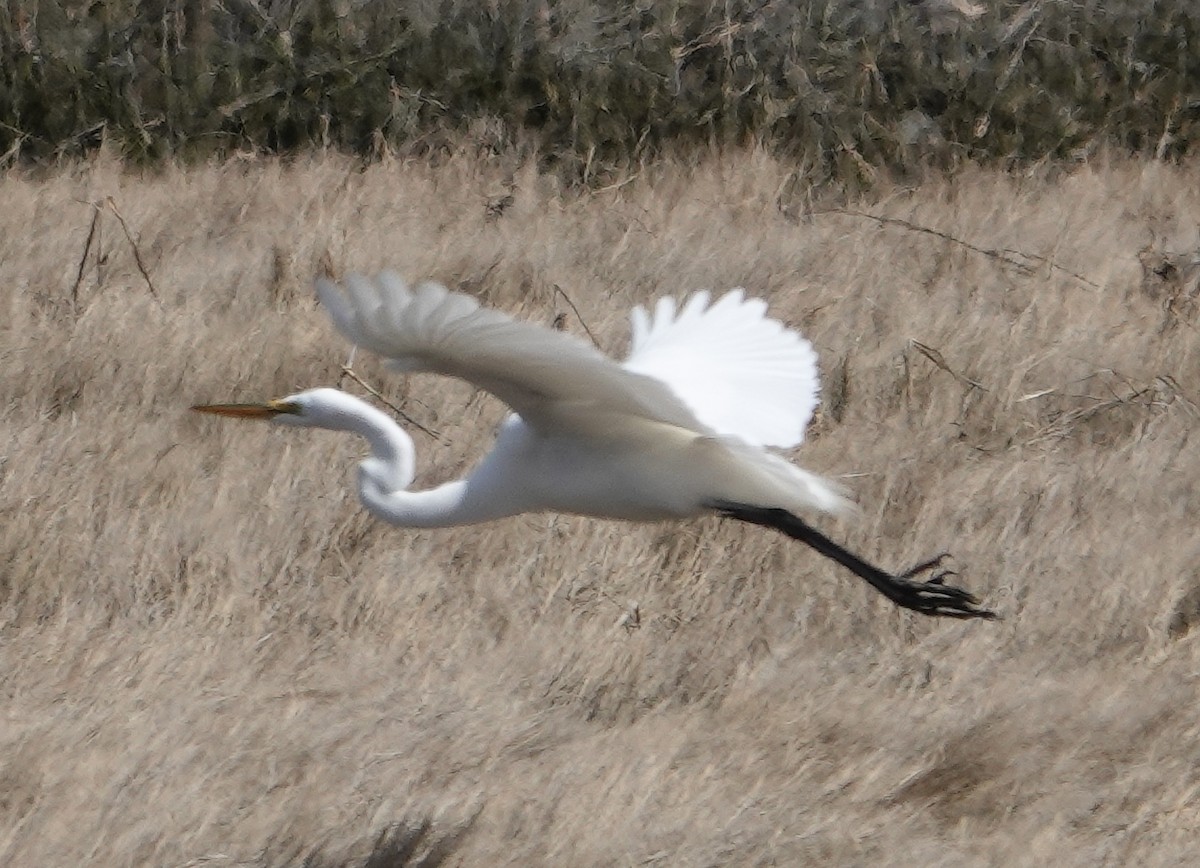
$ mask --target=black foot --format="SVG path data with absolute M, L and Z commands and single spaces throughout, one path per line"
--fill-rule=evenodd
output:
M 929 616 L 993 620 L 999 618 L 994 612 L 980 607 L 978 599 L 965 589 L 945 584 L 945 579 L 958 574 L 952 570 L 940 570 L 926 581 L 913 581 L 915 577 L 937 569 L 950 554 L 944 553 L 920 563 L 905 572 L 892 574 L 872 565 L 834 542 L 786 510 L 717 501 L 708 505 L 722 515 L 750 523 L 773 528 L 807 544 L 848 569 L 866 581 L 895 604 Z
M 945 570 L 926 582 L 914 582 L 902 575 L 891 577 L 876 586 L 881 592 L 896 604 L 927 615 L 958 618 L 978 618 L 992 620 L 998 617 L 994 612 L 979 607 L 977 598 L 965 589 L 943 583 L 946 577 L 955 573 Z
M 891 578 L 887 588 L 879 588 L 883 593 L 899 605 L 930 615 L 963 618 L 997 619 L 997 615 L 992 611 L 980 608 L 976 597 L 964 589 L 944 584 L 948 577 L 958 575 L 954 570 L 941 570 L 925 582 L 913 582 L 912 578 L 935 569 L 950 556 L 948 552 L 943 552 Z

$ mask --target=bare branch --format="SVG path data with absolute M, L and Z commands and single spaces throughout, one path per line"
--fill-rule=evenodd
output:
M 952 369 L 938 350 L 911 338 L 909 343 L 917 350 L 937 366 L 961 382 L 986 392 L 990 391 L 980 383 Z
M 137 266 L 147 284 L 149 290 L 152 297 L 161 304 L 161 300 L 155 288 L 149 273 L 144 263 L 138 246 L 123 216 L 117 207 L 114 198 L 110 196 L 105 198 L 107 205 L 119 221 L 132 248 Z
M 883 225 L 894 225 L 916 232 L 930 235 L 953 243 L 980 254 L 1008 264 L 1027 274 L 1033 271 L 1030 265 L 1015 258 L 1012 254 L 1047 265 L 1050 269 L 1059 271 L 1094 289 L 1101 289 L 1100 285 L 1084 276 L 1065 267 L 1046 257 L 1007 248 L 1003 250 L 980 247 L 943 231 L 920 225 L 901 218 L 876 215 L 849 209 L 829 209 L 814 214 L 839 214 L 872 220 Z
M 93 215 L 77 271 L 77 275 L 71 290 L 70 296 L 73 311 L 78 314 L 78 294 L 83 278 L 88 257 L 96 234 L 100 216 L 99 208 L 93 205 Z
M 356 382 L 377 400 L 389 408 L 404 421 L 433 438 L 442 442 L 447 442 L 441 434 L 415 420 L 393 403 L 388 400 L 377 390 L 360 377 L 354 370 L 347 366 L 342 366 L 341 373 Z
M 583 318 L 575 304 L 561 287 L 555 284 L 554 289 L 557 294 L 561 295 L 566 302 L 575 314 L 578 320 L 595 347 L 599 349 L 600 345 Z

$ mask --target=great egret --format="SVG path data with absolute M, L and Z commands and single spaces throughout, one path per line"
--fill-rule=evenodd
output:
M 330 388 L 313 389 L 262 404 L 211 404 L 192 407 L 199 412 L 356 433 L 367 440 L 372 454 L 358 468 L 359 495 L 366 508 L 383 521 L 404 527 L 442 527 L 477 523 L 528 512 L 551 511 L 630 520 L 680 519 L 711 513 L 775 529 L 810 546 L 860 576 L 896 604 L 931 616 L 994 618 L 968 591 L 943 583 L 950 572 L 940 571 L 927 581 L 913 580 L 941 564 L 945 554 L 893 575 L 859 558 L 802 521 L 795 512 L 810 509 L 836 513 L 849 505 L 835 487 L 767 449 L 799 445 L 817 402 L 818 384 L 815 350 L 800 335 L 766 316 L 766 303 L 734 289 L 710 305 L 708 292 L 695 293 L 678 311 L 673 298 L 660 299 L 651 315 L 638 306 L 632 313 L 633 335 L 629 358 L 621 365 L 571 334 L 520 322 L 432 282 L 410 288 L 394 273 L 371 279 L 351 275 L 343 287 L 318 279 L 316 291 L 339 331 L 354 344 L 385 357 L 392 368 L 404 372 L 431 372 L 461 378 L 497 396 L 514 411 L 501 426 L 493 449 L 468 477 L 424 491 L 410 491 L 416 459 L 412 439 L 391 417 L 349 394 Z

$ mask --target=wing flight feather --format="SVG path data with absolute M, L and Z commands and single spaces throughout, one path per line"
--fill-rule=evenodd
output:
M 819 383 L 816 354 L 808 340 L 766 315 L 766 303 L 758 299 L 745 299 L 743 289 L 734 289 L 710 305 L 708 292 L 694 293 L 680 309 L 671 297 L 659 299 L 651 316 L 640 306 L 632 314 L 633 341 L 625 369 L 658 379 L 669 386 L 703 424 L 718 433 L 758 446 L 792 447 L 800 443 L 818 401 Z
M 397 275 L 386 272 L 375 279 L 350 275 L 341 286 L 324 278 L 317 281 L 317 293 L 338 330 L 353 343 L 387 359 L 391 368 L 404 372 L 429 372 L 461 378 L 498 396 L 533 427 L 544 431 L 557 430 L 592 411 L 635 416 L 674 425 L 705 434 L 713 434 L 667 384 L 650 375 L 622 366 L 574 335 L 515 320 L 498 311 L 481 307 L 474 299 L 429 282 L 411 288 Z

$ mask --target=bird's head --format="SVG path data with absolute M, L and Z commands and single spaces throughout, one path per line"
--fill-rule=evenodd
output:
M 191 409 L 198 412 L 240 419 L 265 420 L 278 424 L 296 427 L 343 428 L 343 419 L 359 402 L 351 396 L 339 390 L 330 388 L 318 388 L 261 403 L 234 403 L 193 405 Z
M 394 491 L 406 488 L 413 480 L 415 456 L 411 438 L 388 415 L 346 392 L 331 388 L 317 388 L 262 403 L 238 403 L 194 405 L 191 409 L 198 412 L 241 419 L 264 420 L 286 426 L 316 428 L 355 433 L 367 439 L 372 448 L 372 455 L 359 466 L 362 478 L 373 486 L 373 490 Z

